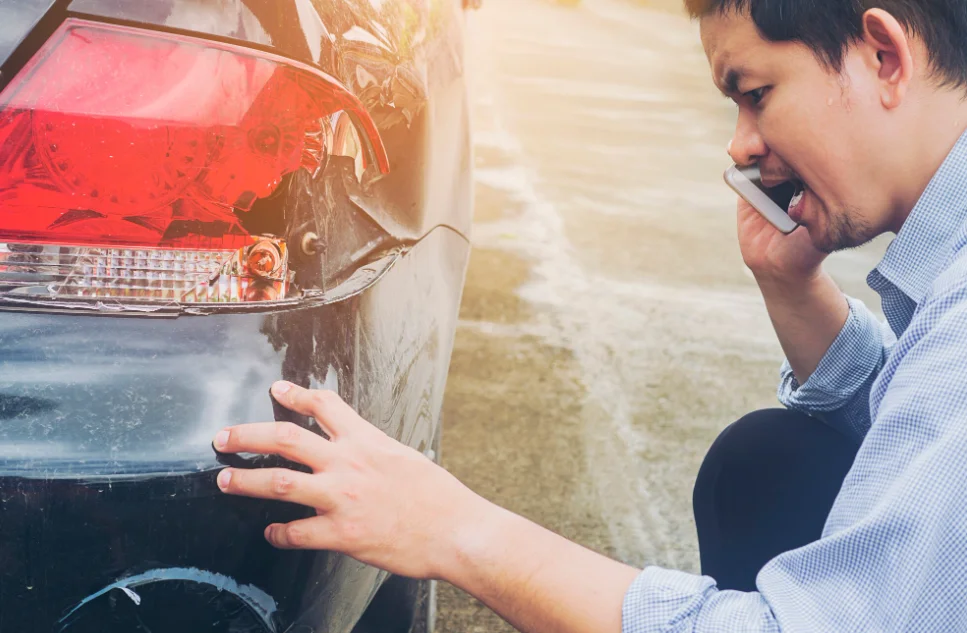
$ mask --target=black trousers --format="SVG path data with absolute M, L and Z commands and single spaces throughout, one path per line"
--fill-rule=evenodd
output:
M 726 428 L 711 447 L 698 474 L 693 500 L 700 550 L 702 573 L 715 579 L 720 589 L 756 591 L 755 579 L 762 567 L 775 556 L 819 539 L 829 512 L 859 448 L 855 442 L 818 420 L 793 411 L 776 409 L 753 412 Z

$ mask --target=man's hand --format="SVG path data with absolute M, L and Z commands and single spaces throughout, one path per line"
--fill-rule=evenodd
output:
M 477 523 L 487 504 L 447 472 L 418 452 L 395 441 L 361 418 L 333 392 L 308 390 L 283 382 L 273 386 L 273 395 L 282 405 L 304 415 L 312 416 L 332 439 L 328 440 L 294 424 L 280 422 L 247 424 L 221 431 L 215 439 L 215 448 L 222 452 L 276 454 L 313 469 L 311 474 L 284 469 L 244 470 L 227 468 L 219 474 L 218 485 L 226 493 L 287 501 L 314 508 L 318 516 L 286 524 L 268 526 L 264 536 L 278 548 L 299 548 L 337 551 L 396 574 L 417 578 L 440 577 L 445 561 L 441 559 L 449 551 L 446 545 L 466 526 Z
M 820 273 L 822 263 L 828 255 L 815 248 L 806 229 L 802 226 L 789 234 L 784 234 L 777 229 L 749 204 L 739 197 L 737 211 L 738 236 L 740 249 L 745 263 L 758 279 L 782 281 L 786 283 L 793 283 L 815 277 Z
M 220 431 L 213 444 L 220 452 L 276 454 L 312 468 L 312 474 L 284 470 L 223 470 L 217 481 L 226 493 L 294 502 L 314 508 L 319 516 L 266 528 L 266 538 L 277 547 L 333 550 L 402 576 L 443 579 L 472 594 L 524 633 L 620 633 L 621 609 L 626 591 L 640 571 L 588 550 L 480 498 L 425 456 L 400 444 L 363 420 L 334 393 L 306 390 L 288 383 L 276 383 L 272 393 L 282 405 L 314 418 L 331 437 L 331 441 L 290 423 L 250 423 Z

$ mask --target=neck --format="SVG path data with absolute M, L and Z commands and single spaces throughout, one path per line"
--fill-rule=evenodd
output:
M 914 124 L 908 128 L 914 130 L 913 140 L 903 154 L 903 167 L 896 172 L 902 174 L 900 192 L 895 201 L 891 224 L 893 232 L 898 232 L 915 206 L 933 177 L 967 128 L 967 101 L 962 90 L 946 91 L 933 93 L 930 98 L 921 101 L 918 110 L 914 115 Z

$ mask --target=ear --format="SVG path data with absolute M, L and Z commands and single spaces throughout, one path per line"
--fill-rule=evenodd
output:
M 881 102 L 886 109 L 894 109 L 902 103 L 914 73 L 914 64 L 910 39 L 903 27 L 890 13 L 878 8 L 867 10 L 863 16 L 863 45 L 868 55 L 869 66 L 876 72 Z

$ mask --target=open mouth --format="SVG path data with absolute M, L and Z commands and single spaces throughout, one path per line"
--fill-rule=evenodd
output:
M 790 172 L 786 172 L 781 175 L 777 174 L 771 178 L 763 176 L 760 181 L 767 194 L 778 207 L 787 213 L 790 219 L 798 224 L 803 213 L 809 188 L 798 176 Z

